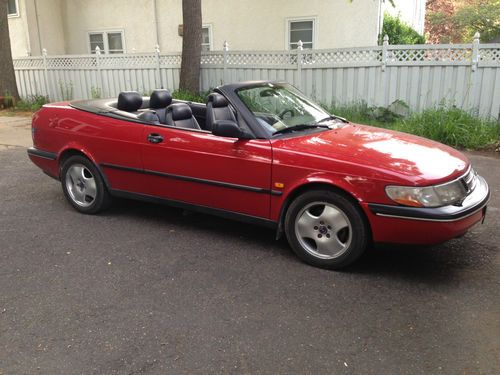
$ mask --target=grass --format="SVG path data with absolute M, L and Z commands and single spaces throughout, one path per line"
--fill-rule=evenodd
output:
M 491 149 L 498 149 L 500 145 L 500 121 L 482 119 L 469 112 L 453 107 L 448 108 L 442 107 L 428 109 L 418 113 L 412 113 L 406 119 L 391 113 L 386 109 L 369 107 L 363 103 L 341 106 L 335 105 L 328 108 L 330 112 L 356 123 L 366 124 L 409 133 L 438 141 L 456 148 L 472 150 Z

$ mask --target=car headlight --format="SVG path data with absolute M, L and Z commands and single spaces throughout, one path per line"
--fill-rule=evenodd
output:
M 462 200 L 467 195 L 467 191 L 461 180 L 456 180 L 451 182 L 434 186 L 422 187 L 390 186 L 385 187 L 386 193 L 390 199 L 401 205 L 417 207 L 438 207 L 453 204 Z

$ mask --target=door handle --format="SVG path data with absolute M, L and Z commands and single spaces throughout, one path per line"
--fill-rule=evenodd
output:
M 147 139 L 150 143 L 157 144 L 163 142 L 163 138 L 160 134 L 152 133 L 148 135 Z

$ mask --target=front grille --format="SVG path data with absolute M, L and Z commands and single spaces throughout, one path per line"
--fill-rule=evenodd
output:
M 477 181 L 477 174 L 471 167 L 469 171 L 463 178 L 462 176 L 461 181 L 468 194 L 472 192 L 474 189 L 476 185 Z

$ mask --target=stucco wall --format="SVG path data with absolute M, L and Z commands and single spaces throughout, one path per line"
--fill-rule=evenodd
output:
M 9 31 L 11 46 L 12 53 L 13 57 L 27 56 L 30 50 L 29 39 L 29 35 L 27 32 L 28 25 L 26 19 L 27 19 L 26 10 L 25 0 L 18 0 L 18 10 L 19 16 L 10 16 L 8 20 L 9 27 Z
M 203 23 L 212 25 L 213 49 L 220 50 L 225 40 L 229 42 L 231 50 L 281 50 L 287 48 L 287 18 L 311 17 L 316 20 L 314 48 L 327 48 L 371 46 L 376 44 L 379 0 L 288 0 L 202 0 Z M 42 44 L 52 54 L 89 54 L 88 33 L 92 31 L 109 31 L 118 30 L 124 32 L 124 47 L 126 52 L 152 52 L 156 43 L 156 31 L 154 13 L 154 0 L 136 0 L 132 1 L 114 0 L 37 0 Z M 182 39 L 178 34 L 178 27 L 182 22 L 181 0 L 156 0 L 160 48 L 162 52 L 179 52 L 182 46 Z M 33 54 L 39 54 L 35 19 L 32 15 L 28 20 Z M 20 41 L 15 45 L 16 56 L 25 55 L 26 48 Z M 10 34 L 16 37 L 24 32 L 16 24 Z M 19 0 L 30 2 L 35 0 Z

